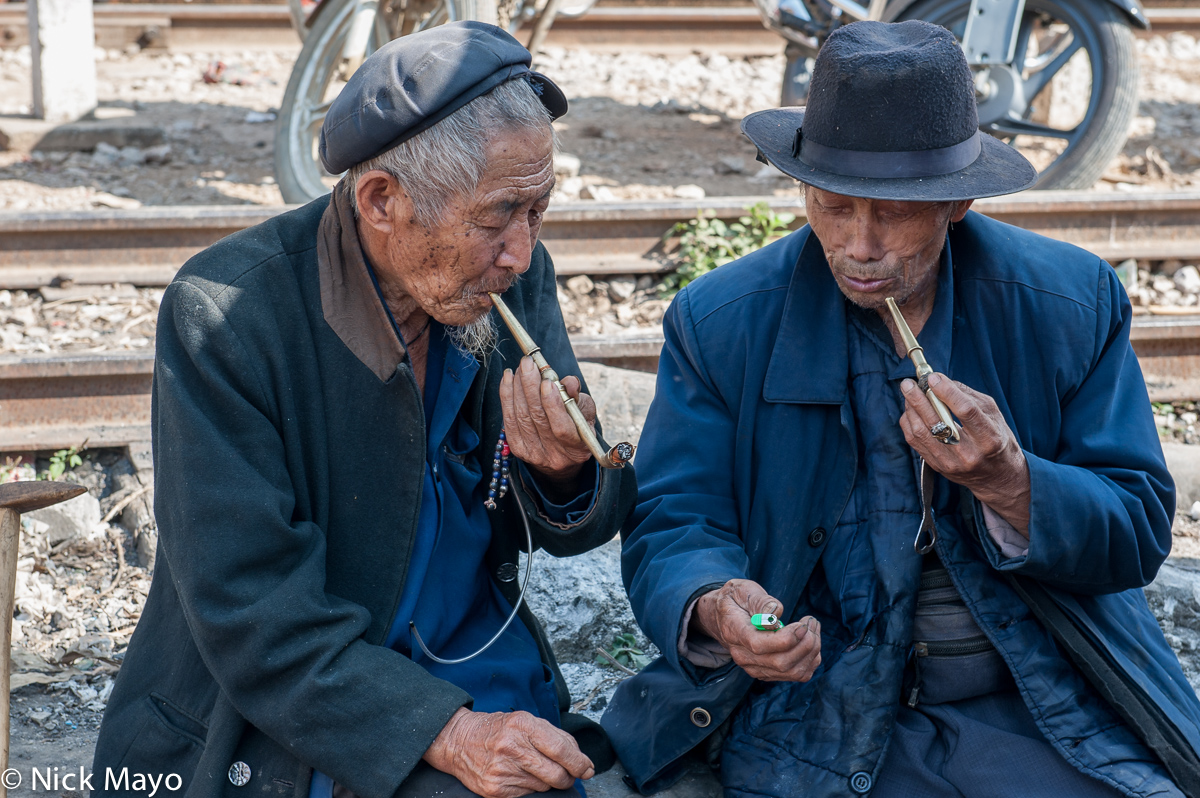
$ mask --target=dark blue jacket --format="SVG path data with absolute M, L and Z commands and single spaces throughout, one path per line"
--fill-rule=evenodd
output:
M 1006 559 L 986 534 L 943 534 L 937 549 L 977 621 L 1006 660 L 1038 725 L 1069 762 L 1133 795 L 1149 794 L 1151 755 L 1085 682 L 997 571 L 1007 570 L 1039 581 L 1099 637 L 1117 663 L 1153 695 L 1195 748 L 1200 746 L 1200 706 L 1146 604 L 1141 588 L 1152 580 L 1169 550 L 1174 490 L 1161 451 L 1140 369 L 1129 344 L 1131 308 L 1112 269 L 1092 254 L 970 213 L 947 237 L 954 273 L 954 322 L 949 362 L 934 365 L 995 400 L 1026 454 L 1031 478 L 1031 546 L 1025 558 Z M 680 659 L 676 649 L 685 608 L 697 595 L 732 578 L 753 578 L 791 610 L 803 608 L 805 588 L 850 495 L 858 465 L 847 385 L 846 310 L 815 237 L 805 228 L 696 282 L 680 293 L 667 314 L 656 396 L 639 450 L 639 502 L 626 527 L 622 570 L 635 616 L 665 656 L 621 687 L 603 721 L 623 761 L 644 791 L 659 788 L 673 779 L 672 762 L 717 728 L 736 708 L 753 681 L 735 666 L 705 672 Z M 850 794 L 849 777 L 876 771 L 887 745 L 899 682 L 888 688 L 864 689 L 860 704 L 820 718 L 828 743 L 806 751 L 790 751 L 787 724 L 763 733 L 763 745 L 789 761 L 788 780 L 801 772 L 806 796 Z M 837 669 L 823 669 L 814 678 L 837 678 Z

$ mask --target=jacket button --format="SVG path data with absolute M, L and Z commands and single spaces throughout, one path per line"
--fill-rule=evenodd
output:
M 251 769 L 244 761 L 236 761 L 230 768 L 228 772 L 228 777 L 231 783 L 237 787 L 242 787 L 249 783 L 251 776 Z
M 503 563 L 497 569 L 496 574 L 496 578 L 501 582 L 507 583 L 512 582 L 518 577 L 518 566 L 514 563 Z
M 709 712 L 705 709 L 701 707 L 695 707 L 690 714 L 690 718 L 694 725 L 701 728 L 708 727 L 711 723 L 711 717 Z
M 849 780 L 851 789 L 856 793 L 861 795 L 866 794 L 872 789 L 873 783 L 872 777 L 868 772 L 860 771 L 852 775 Z
M 826 535 L 826 530 L 820 526 L 811 531 L 808 539 L 809 545 L 815 548 L 820 546 L 824 542 Z

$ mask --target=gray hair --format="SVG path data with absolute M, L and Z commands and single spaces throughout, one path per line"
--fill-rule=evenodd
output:
M 470 102 L 426 130 L 371 159 L 349 169 L 344 178 L 353 187 L 364 174 L 372 170 L 382 170 L 393 176 L 409 196 L 418 222 L 427 228 L 436 225 L 453 199 L 468 195 L 478 186 L 486 167 L 485 148 L 489 133 L 501 128 L 550 130 L 555 152 L 558 144 L 549 113 L 528 80 L 517 78 L 505 82 Z M 350 192 L 356 215 L 358 211 L 355 191 Z

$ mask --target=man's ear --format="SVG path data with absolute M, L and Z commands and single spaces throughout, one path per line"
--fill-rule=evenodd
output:
M 354 188 L 360 224 L 364 224 L 380 233 L 387 234 L 393 233 L 397 225 L 407 221 L 411 216 L 411 202 L 407 195 L 394 177 L 383 170 L 371 170 L 360 176 Z
M 956 203 L 951 215 L 950 222 L 953 223 L 960 222 L 973 205 L 974 199 L 960 201 Z

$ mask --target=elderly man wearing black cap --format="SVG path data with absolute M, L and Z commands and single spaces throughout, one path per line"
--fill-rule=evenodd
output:
M 937 796 L 978 798 L 1200 794 L 1200 706 L 1141 594 L 1169 551 L 1174 497 L 1141 374 L 1129 343 L 1131 307 L 1113 270 L 1095 255 L 970 213 L 972 199 L 1029 188 L 1037 175 L 1017 151 L 978 131 L 972 75 L 951 33 L 930 24 L 858 22 L 830 35 L 816 62 L 807 109 L 778 109 L 748 116 L 742 127 L 763 158 L 803 183 L 809 226 L 686 287 L 668 311 L 657 391 L 642 438 L 639 499 L 625 530 L 623 572 L 635 615 L 665 656 L 620 686 L 602 722 L 639 789 L 651 793 L 676 779 L 689 751 L 719 766 L 726 796 Z M 936 371 L 927 377 L 913 371 L 919 349 Z
M 319 151 L 329 173 L 348 172 L 331 195 L 211 246 L 184 266 L 162 300 L 154 388 L 156 507 L 161 547 L 150 595 L 109 702 L 95 754 L 94 793 L 147 795 L 154 784 L 194 796 L 271 795 L 301 798 L 560 795 L 570 796 L 612 756 L 599 726 L 566 713 L 570 699 L 544 634 L 523 601 L 518 554 L 538 545 L 557 557 L 580 553 L 611 539 L 633 503 L 633 470 L 600 469 L 590 457 L 559 396 L 507 334 L 499 334 L 488 292 L 499 292 L 553 365 L 567 374 L 577 369 L 557 304 L 553 267 L 537 236 L 554 183 L 552 119 L 566 112 L 566 99 L 550 80 L 529 70 L 530 54 L 497 27 L 469 22 L 443 26 L 388 43 L 365 62 L 329 109 Z M 596 409 L 576 378 L 566 377 L 565 388 L 591 419 Z

